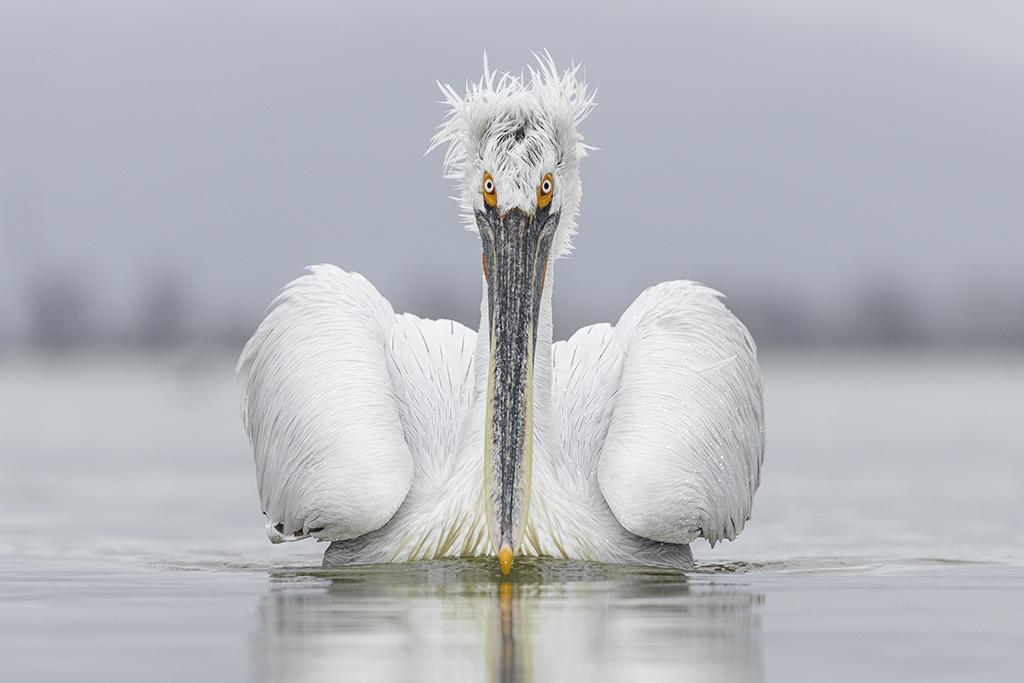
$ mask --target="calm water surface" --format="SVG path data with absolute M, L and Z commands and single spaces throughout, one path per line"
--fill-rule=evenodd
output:
M 1024 358 L 993 358 L 783 358 L 766 361 L 769 440 L 765 474 L 752 521 L 739 541 L 718 546 L 694 545 L 700 568 L 686 574 L 550 560 L 517 560 L 512 577 L 501 577 L 493 560 L 453 561 L 319 570 L 322 547 L 309 543 L 267 545 L 227 361 L 166 359 L 0 361 L 0 680 L 439 680 L 566 681 L 583 675 L 589 680 L 1019 680 L 1024 663 L 1024 525 L 1019 504 L 1024 476 Z

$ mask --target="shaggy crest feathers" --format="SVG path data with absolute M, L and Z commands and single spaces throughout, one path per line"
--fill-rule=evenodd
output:
M 588 151 L 578 127 L 595 106 L 595 91 L 589 90 L 579 74 L 582 65 L 574 63 L 565 72 L 558 72 L 550 53 L 535 55 L 537 66 L 529 66 L 527 75 L 491 71 L 485 53 L 483 75 L 477 83 L 467 83 L 465 95 L 460 95 L 449 85 L 438 83 L 449 109 L 427 152 L 447 144 L 444 160 L 444 175 L 458 184 L 460 192 L 457 197 L 467 229 L 476 232 L 475 211 L 484 207 L 480 189 L 484 172 L 491 172 L 496 183 L 499 208 L 503 211 L 515 207 L 531 213 L 536 207 L 536 189 L 545 173 L 552 173 L 555 178 L 553 209 L 562 213 L 552 252 L 555 256 L 565 255 L 570 250 L 581 196 L 578 165 Z

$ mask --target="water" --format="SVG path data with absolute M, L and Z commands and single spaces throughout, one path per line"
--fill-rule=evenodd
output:
M 273 547 L 264 540 L 250 458 L 239 422 L 229 359 L 0 360 L 0 681 L 24 680 L 428 680 L 795 680 L 1017 680 L 1024 661 L 1024 522 L 1019 503 L 1024 473 L 1024 357 L 996 357 L 790 357 L 765 359 L 769 443 L 764 480 L 751 522 L 737 543 L 694 547 L 699 570 L 684 574 L 563 561 L 519 559 L 509 580 L 501 577 L 494 561 L 442 561 L 393 566 L 319 570 L 321 546 L 307 542 Z

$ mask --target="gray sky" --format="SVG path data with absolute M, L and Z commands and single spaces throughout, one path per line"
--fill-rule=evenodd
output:
M 844 311 L 863 286 L 906 289 L 916 305 L 942 309 L 976 282 L 1024 293 L 1024 4 L 1009 2 L 786 2 L 647 3 L 620 10 L 595 10 L 587 4 L 518 3 L 515 9 L 466 2 L 428 10 L 411 3 L 374 10 L 328 2 L 0 2 L 0 332 L 23 327 L 26 282 L 56 272 L 73 272 L 95 296 L 102 316 L 117 325 L 137 314 L 141 285 L 155 273 L 180 274 L 193 305 L 208 319 L 233 318 L 254 324 L 275 291 L 307 264 L 328 261 L 366 274 L 399 310 L 456 316 L 475 327 L 479 288 L 478 240 L 462 230 L 437 155 L 422 156 L 442 113 L 435 79 L 460 84 L 478 77 L 485 48 L 494 67 L 519 71 L 537 49 L 548 48 L 560 63 L 581 59 L 600 104 L 583 128 L 588 142 L 601 148 L 583 163 L 584 198 L 575 255 L 557 265 L 556 317 L 566 326 L 617 316 L 642 287 L 664 279 L 692 276 L 741 299 L 804 297 L 810 305 Z

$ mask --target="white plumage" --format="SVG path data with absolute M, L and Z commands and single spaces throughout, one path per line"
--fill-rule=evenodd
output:
M 761 380 L 754 343 L 743 325 L 723 306 L 717 293 L 689 280 L 662 283 L 643 292 L 616 323 L 584 327 L 567 341 L 552 343 L 551 305 L 554 258 L 567 251 L 580 196 L 577 163 L 585 153 L 576 126 L 594 104 L 573 70 L 557 75 L 548 58 L 530 80 L 487 73 L 463 100 L 446 88 L 453 110 L 438 140 L 449 142 L 449 174 L 463 183 L 462 205 L 469 214 L 482 210 L 477 191 L 483 167 L 505 169 L 494 180 L 512 196 L 507 207 L 539 212 L 537 199 L 522 192 L 537 170 L 552 169 L 562 195 L 551 203 L 562 215 L 549 260 L 538 261 L 537 315 L 529 395 L 532 460 L 526 455 L 527 504 L 521 542 L 516 538 L 515 553 L 680 567 L 693 564 L 687 543 L 702 536 L 712 543 L 738 535 L 748 518 L 759 481 L 764 441 Z M 243 419 L 255 453 L 258 487 L 272 542 L 312 537 L 332 541 L 324 563 L 381 562 L 492 554 L 499 550 L 484 455 L 489 411 L 488 377 L 495 377 L 487 277 L 484 281 L 479 332 L 458 323 L 398 315 L 370 283 L 359 275 L 321 264 L 286 287 L 243 351 L 237 368 L 244 382 Z M 543 153 L 502 156 L 501 142 L 518 130 Z M 535 128 L 556 133 L 531 136 Z M 520 130 L 506 121 L 525 121 Z

